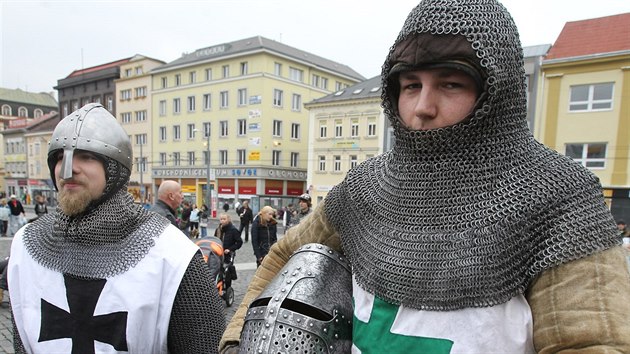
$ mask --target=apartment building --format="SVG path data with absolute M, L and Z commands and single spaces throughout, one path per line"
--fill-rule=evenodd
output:
M 342 181 L 348 170 L 367 159 L 383 152 L 386 146 L 391 146 L 392 133 L 387 133 L 388 126 L 381 107 L 381 77 L 377 76 L 310 102 L 304 105 L 309 110 L 310 133 L 308 148 L 308 172 L 307 179 L 308 189 L 314 206 L 323 200 L 332 187 Z
M 120 78 L 114 80 L 115 88 L 116 118 L 128 134 L 132 145 L 133 157 L 133 166 L 128 189 L 137 202 L 146 201 L 152 202 L 154 199 L 152 194 L 151 171 L 148 154 L 152 150 L 151 127 L 151 120 L 153 116 L 151 100 L 151 93 L 152 87 L 150 71 L 166 63 L 165 62 L 141 55 L 135 55 L 128 61 L 120 65 Z
M 542 63 L 536 119 L 534 131 L 537 139 L 546 145 L 578 161 L 593 172 L 602 182 L 607 203 L 616 219 L 630 220 L 630 99 L 630 13 L 626 13 L 610 16 L 566 23 L 559 36 Z
M 164 179 L 173 179 L 181 182 L 186 198 L 198 204 L 209 203 L 214 210 L 225 203 L 232 205 L 237 200 L 249 200 L 255 211 L 265 204 L 280 208 L 306 191 L 307 171 L 307 148 L 309 133 L 309 116 L 302 104 L 365 80 L 362 76 L 347 66 L 263 37 L 258 36 L 202 48 L 152 70 L 152 150 L 146 154 L 151 159 L 153 184 L 156 188 Z

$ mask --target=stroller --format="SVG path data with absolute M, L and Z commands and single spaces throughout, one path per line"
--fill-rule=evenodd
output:
M 234 302 L 234 291 L 231 285 L 232 280 L 237 279 L 236 271 L 234 265 L 234 261 L 235 255 L 231 253 L 224 257 L 223 242 L 218 238 L 213 236 L 209 236 L 196 240 L 195 244 L 201 249 L 204 259 L 208 265 L 212 277 L 215 281 L 219 295 L 223 298 L 229 308 Z

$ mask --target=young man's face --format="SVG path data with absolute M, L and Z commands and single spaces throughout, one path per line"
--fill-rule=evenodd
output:
M 58 191 L 59 189 L 59 204 L 66 215 L 75 215 L 84 211 L 88 204 L 102 196 L 106 183 L 105 171 L 102 161 L 98 159 L 95 155 L 89 152 L 79 150 L 75 150 L 73 155 L 72 168 L 72 177 L 68 179 L 62 179 L 60 173 L 62 164 L 63 152 L 59 152 L 57 163 L 55 169 L 55 175 Z
M 427 130 L 441 128 L 453 125 L 460 122 L 470 114 L 477 100 L 477 91 L 475 81 L 467 74 L 459 70 L 444 68 L 410 71 L 401 73 L 399 77 L 400 91 L 398 102 L 399 115 L 406 127 L 411 130 Z
M 220 224 L 224 226 L 230 223 L 230 222 L 227 216 L 225 215 L 221 215 L 220 218 Z

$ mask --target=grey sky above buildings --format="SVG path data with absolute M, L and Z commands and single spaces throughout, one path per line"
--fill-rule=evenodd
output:
M 419 0 L 318 0 L 314 1 L 292 0 L 207 0 L 203 1 L 93 0 L 0 0 L 0 87 L 21 89 L 34 92 L 52 92 L 57 80 L 65 77 L 75 70 L 102 64 L 139 54 L 167 62 L 177 59 L 185 52 L 192 52 L 197 49 L 259 35 L 349 66 L 367 78 L 377 75 L 389 48 L 396 37 L 409 11 L 417 4 Z M 553 43 L 566 22 L 630 12 L 630 1 L 624 0 L 502 0 L 503 4 L 512 13 L 520 32 L 523 46 Z

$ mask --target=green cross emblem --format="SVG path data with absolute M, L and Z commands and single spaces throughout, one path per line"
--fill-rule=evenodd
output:
M 353 323 L 353 341 L 355 346 L 360 349 L 363 354 L 376 353 L 403 353 L 407 354 L 414 353 L 449 354 L 453 344 L 451 340 L 433 338 L 419 337 L 395 334 L 390 331 L 398 311 L 398 305 L 390 304 L 374 296 L 374 301 L 369 323 L 362 322 L 354 316 Z

